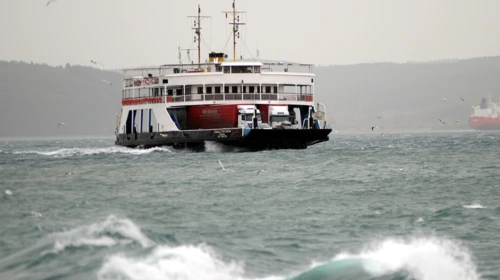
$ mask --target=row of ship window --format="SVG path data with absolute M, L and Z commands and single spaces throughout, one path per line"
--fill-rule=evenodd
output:
M 216 86 L 212 87 L 208 86 L 209 87 L 205 87 L 205 92 L 203 92 L 204 87 L 196 87 L 196 94 L 210 94 L 233 93 L 261 93 L 261 87 L 257 86 L 224 86 L 224 92 L 221 92 L 222 88 L 221 86 Z M 163 96 L 165 91 L 163 87 L 159 88 L 148 88 L 132 90 L 133 89 L 127 89 L 122 91 L 123 98 L 128 98 L 142 96 Z M 271 93 L 278 94 L 278 86 L 262 86 L 262 93 Z M 178 88 L 176 89 L 167 89 L 167 93 L 166 95 L 170 96 L 179 95 L 183 95 L 183 88 Z M 186 87 L 185 94 L 186 95 L 194 94 L 193 93 L 192 87 Z

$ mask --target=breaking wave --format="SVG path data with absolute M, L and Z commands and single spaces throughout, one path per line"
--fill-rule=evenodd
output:
M 472 204 L 470 205 L 466 205 L 462 206 L 465 208 L 472 209 L 483 209 L 487 207 L 485 207 L 480 204 Z
M 120 219 L 112 215 L 103 222 L 80 227 L 68 231 L 56 233 L 49 235 L 49 239 L 54 241 L 53 249 L 49 252 L 57 253 L 62 251 L 69 247 L 77 248 L 86 246 L 91 247 L 111 247 L 117 245 L 125 245 L 135 243 L 139 244 L 143 247 L 151 247 L 154 243 L 150 240 L 149 240 L 133 222 L 127 219 Z
M 284 276 L 270 276 L 262 279 L 288 279 L 295 280 L 318 279 L 405 279 L 440 280 L 444 279 L 463 280 L 476 280 L 480 278 L 476 271 L 476 267 L 469 253 L 459 245 L 449 240 L 434 238 L 417 238 L 409 240 L 387 239 L 373 245 L 357 254 L 342 253 L 338 255 L 329 262 L 313 266 L 308 270 L 294 277 Z M 252 279 L 245 276 L 244 265 L 238 262 L 221 260 L 212 249 L 204 245 L 197 246 L 181 246 L 177 247 L 159 246 L 148 255 L 142 258 L 134 257 L 128 257 L 122 254 L 117 254 L 107 258 L 98 273 L 98 278 L 102 280 L 123 279 L 223 279 Z
M 469 253 L 458 244 L 450 240 L 435 238 L 414 238 L 409 240 L 395 239 L 387 239 L 371 246 L 358 254 L 343 253 L 336 256 L 332 261 L 315 267 L 311 270 L 293 279 L 295 280 L 312 279 L 413 279 L 432 280 L 436 279 L 475 280 L 480 278 L 476 271 L 476 267 Z
M 60 149 L 53 151 L 32 151 L 34 150 L 26 151 L 14 151 L 13 154 L 36 154 L 46 156 L 62 157 L 83 156 L 87 155 L 110 154 L 131 154 L 136 155 L 149 154 L 155 152 L 172 152 L 168 149 L 163 147 L 157 147 L 149 149 L 135 149 L 118 146 L 112 146 L 114 147 L 100 148 L 66 148 Z

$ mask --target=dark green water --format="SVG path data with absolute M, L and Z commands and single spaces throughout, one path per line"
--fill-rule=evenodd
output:
M 499 153 L 500 133 L 470 132 L 438 133 L 331 135 L 331 141 L 307 149 L 254 152 L 227 152 L 223 146 L 208 142 L 206 153 L 198 153 L 165 149 L 135 150 L 113 146 L 113 139 L 0 140 L 0 279 L 355 279 L 500 279 L 500 172 Z

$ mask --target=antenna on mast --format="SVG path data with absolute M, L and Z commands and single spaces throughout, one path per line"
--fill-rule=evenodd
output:
M 198 58 L 198 67 L 201 67 L 201 44 L 200 46 L 201 40 L 201 23 L 202 19 L 208 18 L 212 18 L 208 16 L 201 16 L 201 9 L 199 4 L 198 6 L 198 15 L 196 16 L 188 16 L 188 18 L 194 18 L 194 27 L 191 29 L 194 29 L 197 36 L 194 38 L 194 42 L 197 42 Z
M 243 14 L 247 12 L 241 12 L 236 10 L 235 4 L 235 0 L 233 0 L 232 9 L 233 7 L 232 11 L 227 11 L 222 13 L 226 13 L 226 19 L 228 13 L 232 15 L 234 21 L 228 24 L 233 25 L 232 31 L 233 33 L 233 60 L 236 61 L 236 39 L 240 37 L 239 28 L 240 25 L 245 25 L 245 23 L 241 22 L 240 21 L 240 16 L 238 15 Z
M 190 51 L 193 50 L 197 50 L 195 49 L 181 49 L 179 45 L 178 50 L 179 54 L 178 55 L 179 60 L 179 64 L 183 64 L 182 59 L 181 51 L 186 51 L 187 55 L 188 62 L 191 62 L 192 65 L 192 61 L 190 55 Z

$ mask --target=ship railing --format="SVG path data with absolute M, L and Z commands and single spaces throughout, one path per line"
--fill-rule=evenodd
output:
M 158 78 L 163 77 L 166 75 L 178 74 L 201 73 L 223 73 L 223 68 L 220 63 L 204 63 L 200 64 L 168 64 L 154 67 L 132 68 L 123 70 L 123 78 L 126 87 L 138 86 L 139 83 L 144 84 L 143 78 L 150 79 L 157 78 L 149 83 L 152 84 L 154 80 L 157 84 Z M 264 62 L 261 68 L 261 72 L 272 72 L 281 73 L 285 72 L 296 73 L 314 73 L 314 65 L 310 64 L 304 64 L 280 62 Z
M 270 93 L 222 93 L 220 94 L 197 94 L 189 95 L 167 96 L 147 96 L 124 98 L 122 100 L 122 105 L 137 105 L 141 104 L 168 103 L 200 102 L 201 101 L 278 101 L 294 101 L 313 102 L 313 94 L 280 93 L 276 94 Z
M 261 72 L 280 72 L 301 73 L 313 73 L 314 71 L 314 65 L 310 64 L 287 63 L 285 62 L 265 62 L 267 63 L 263 63 L 263 65 L 261 68 Z

